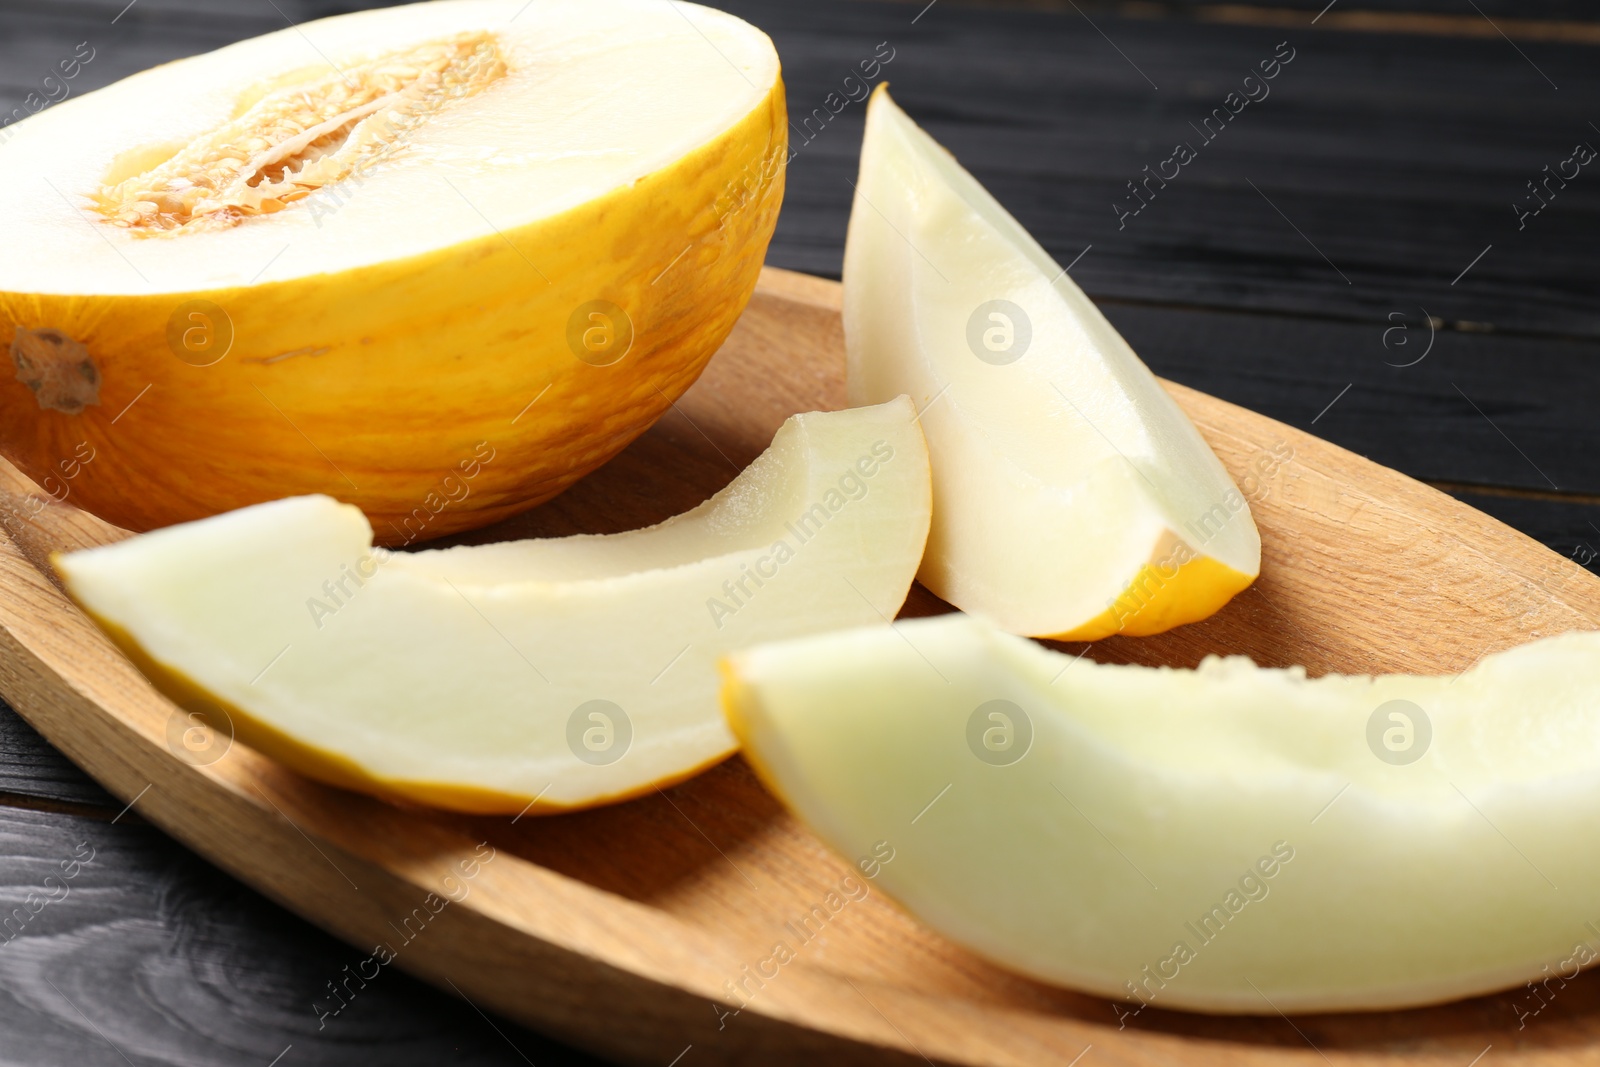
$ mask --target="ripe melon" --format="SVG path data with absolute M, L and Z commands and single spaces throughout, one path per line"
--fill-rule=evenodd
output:
M 1138 356 L 1062 268 L 945 149 L 915 124 L 880 84 L 868 102 L 860 171 L 844 259 L 843 314 L 851 402 L 874 403 L 907 393 L 920 409 L 934 468 L 935 516 L 919 581 L 944 600 L 1013 633 L 1089 642 L 1117 634 L 1142 637 L 1209 617 L 1254 581 L 1260 570 L 1260 538 L 1246 501 L 1202 436 Z
M 1571 632 L 1487 656 L 1460 676 L 1307 676 L 1303 668 L 1259 668 L 1243 657 L 1208 658 L 1195 670 L 1094 664 L 1001 632 L 970 616 L 954 614 L 753 647 L 724 661 L 724 705 L 747 758 L 770 787 L 841 857 L 859 857 L 887 839 L 897 856 L 875 884 L 936 931 L 988 959 L 1037 979 L 1128 1002 L 1112 1009 L 1121 1026 L 1148 1007 L 1263 1015 L 1412 1008 L 1534 983 L 1593 961 L 1600 857 L 1587 846 L 1600 835 L 1600 632 Z M 1510 996 L 1477 1012 L 1506 1011 Z M 1312 1053 L 1285 1062 L 1321 1063 Z
M 900 610 L 922 557 L 932 505 L 927 450 L 911 402 L 903 397 L 883 405 L 793 416 L 768 450 L 710 501 L 659 526 L 623 533 L 394 553 L 372 552 L 371 528 L 358 511 L 324 497 L 289 498 L 56 558 L 55 565 L 71 595 L 165 693 L 204 723 L 318 779 L 386 798 L 481 814 L 561 811 L 624 800 L 682 780 L 729 755 L 736 745 L 719 709 L 717 661 L 726 652 L 773 640 L 868 624 Z
M 14 373 L 0 373 L 0 452 L 38 481 L 66 458 L 93 455 L 71 482 L 74 502 L 119 525 L 140 531 L 293 494 L 325 493 L 363 508 L 382 543 L 406 543 L 484 524 L 552 496 L 623 448 L 689 387 L 726 336 L 752 292 L 781 201 L 787 147 L 780 65 L 768 37 L 735 17 L 691 4 L 641 0 L 448 0 L 324 19 L 158 68 L 49 109 L 14 126 L 0 168 L 11 254 L 0 260 L 0 344 L 8 345 Z

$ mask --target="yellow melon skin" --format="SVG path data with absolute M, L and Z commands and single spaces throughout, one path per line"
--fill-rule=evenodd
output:
M 0 453 L 40 484 L 63 486 L 71 502 L 118 526 L 143 531 L 286 496 L 321 492 L 363 508 L 383 545 L 408 544 L 488 524 L 554 496 L 609 459 L 651 425 L 692 384 L 729 333 L 754 289 L 782 200 L 787 145 L 784 88 L 779 79 L 758 106 L 722 134 L 653 174 L 558 215 L 423 255 L 337 273 L 234 289 L 141 296 L 67 296 L 0 291 L 0 339 L 16 359 L 41 329 L 83 345 L 98 377 L 98 400 L 70 414 L 53 394 L 0 367 Z M 597 300 L 622 308 L 632 327 L 632 345 L 617 363 L 578 359 L 568 329 Z M 187 317 L 195 301 L 214 305 L 218 339 L 231 323 L 232 346 L 218 362 L 175 351 L 168 334 L 206 326 Z M 395 226 L 428 225 L 424 204 L 415 219 L 396 217 Z

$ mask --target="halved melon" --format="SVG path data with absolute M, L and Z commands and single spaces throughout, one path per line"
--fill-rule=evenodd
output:
M 87 442 L 96 458 L 74 479 L 75 502 L 124 528 L 146 529 L 292 494 L 326 492 L 361 506 L 384 544 L 415 541 L 486 523 L 553 495 L 621 449 L 691 384 L 731 328 L 753 289 L 781 200 L 787 131 L 778 60 L 767 36 L 737 18 L 692 4 L 651 0 L 449 0 L 323 19 L 149 71 L 17 123 L 0 162 L 10 254 L 0 261 L 0 344 L 8 344 L 14 371 L 0 374 L 0 451 L 37 480 Z
M 324 497 L 295 497 L 151 533 L 56 560 L 69 592 L 170 696 L 220 728 L 227 713 L 240 739 L 318 778 L 372 793 L 474 812 L 556 810 L 620 799 L 681 779 L 728 755 L 736 745 L 718 706 L 717 657 L 747 644 L 893 618 L 907 595 L 925 543 L 931 505 L 927 451 L 908 399 L 879 406 L 796 416 L 782 426 L 768 451 L 707 504 L 656 527 L 629 533 L 374 555 L 370 527 L 358 510 Z

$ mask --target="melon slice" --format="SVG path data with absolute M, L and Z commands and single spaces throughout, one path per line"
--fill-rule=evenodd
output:
M 57 558 L 67 589 L 168 695 L 220 725 L 225 712 L 240 739 L 315 777 L 370 793 L 478 813 L 568 809 L 625 798 L 684 778 L 728 755 L 736 745 L 717 704 L 717 658 L 746 644 L 894 617 L 908 592 L 924 545 L 931 506 L 926 449 L 908 400 L 875 407 L 793 417 L 779 430 L 771 447 L 728 487 L 695 510 L 644 531 L 405 553 L 371 553 L 371 528 L 358 510 L 325 497 L 289 498 Z
M 1600 633 L 1571 633 L 1489 656 L 1462 676 L 1306 677 L 1304 670 L 1259 669 L 1242 657 L 1206 660 L 1198 670 L 1095 665 L 955 615 L 762 647 L 733 656 L 727 667 L 726 708 L 747 756 L 774 790 L 842 856 L 861 856 L 886 839 L 898 856 L 876 883 L 934 928 L 992 960 L 1040 979 L 1128 1001 L 1119 1015 L 1154 1007 L 1265 1014 L 1398 1008 L 1465 997 L 1576 969 L 1600 957 L 1600 858 L 1591 845 L 1600 835 Z
M 383 544 L 410 543 L 486 523 L 551 496 L 623 448 L 696 379 L 752 293 L 781 200 L 787 129 L 778 60 L 767 36 L 733 16 L 676 0 L 447 0 L 322 19 L 151 70 L 6 126 L 0 176 L 13 254 L 0 263 L 0 338 L 15 366 L 0 374 L 0 451 L 38 481 L 76 453 L 97 456 L 74 481 L 75 502 L 118 525 L 138 531 L 294 494 L 325 492 L 363 507 Z
M 844 319 L 852 403 L 875 403 L 904 392 L 921 407 L 935 477 L 935 515 L 920 581 L 946 601 L 1019 634 L 1091 640 L 1117 633 L 1142 636 L 1208 617 L 1259 573 L 1260 543 L 1247 503 L 1200 435 L 1144 364 L 1064 271 L 954 158 L 908 118 L 879 86 L 870 101 L 844 265 Z

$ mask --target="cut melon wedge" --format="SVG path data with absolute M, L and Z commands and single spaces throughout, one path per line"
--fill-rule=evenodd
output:
M 38 482 L 91 449 L 97 458 L 73 480 L 74 503 L 125 529 L 144 530 L 286 496 L 322 492 L 362 506 L 382 544 L 412 543 L 490 522 L 552 496 L 623 448 L 689 387 L 729 332 L 755 286 L 782 197 L 787 125 L 778 58 L 767 35 L 735 17 L 679 0 L 446 0 L 320 19 L 151 70 L 5 126 L 0 178 L 11 255 L 0 261 L 0 340 L 15 365 L 0 372 L 0 451 Z
M 1064 271 L 954 158 L 913 123 L 880 86 L 871 98 L 844 263 L 844 317 L 850 401 L 870 404 L 908 393 L 921 409 L 934 470 L 935 517 L 920 581 L 945 600 L 1015 633 L 1090 640 L 1118 633 L 1142 636 L 1206 617 L 1251 583 L 1259 571 L 1260 544 L 1248 505 L 1202 437 L 1143 363 Z
M 716 661 L 723 653 L 752 643 L 893 617 L 907 594 L 923 549 L 931 507 L 926 450 L 909 401 L 904 398 L 877 407 L 794 416 L 779 430 L 771 447 L 731 484 L 699 508 L 645 531 L 406 553 L 371 553 L 371 528 L 358 510 L 325 497 L 288 498 L 56 559 L 69 593 L 176 702 L 202 712 L 225 712 L 242 740 L 317 778 L 373 794 L 477 813 L 567 809 L 622 799 L 684 778 L 728 755 L 736 745 L 718 707 Z
M 1399 1008 L 1464 997 L 1576 970 L 1600 956 L 1600 757 L 1600 633 L 1570 633 L 1490 656 L 1461 676 L 1306 677 L 1303 670 L 1258 669 L 1245 658 L 1209 659 L 1197 670 L 1094 665 L 956 615 L 769 645 L 733 656 L 726 667 L 725 707 L 746 755 L 774 791 L 842 856 L 865 856 L 886 840 L 897 854 L 876 883 L 940 933 L 996 962 L 1041 979 L 1140 1005 L 1259 1014 Z

